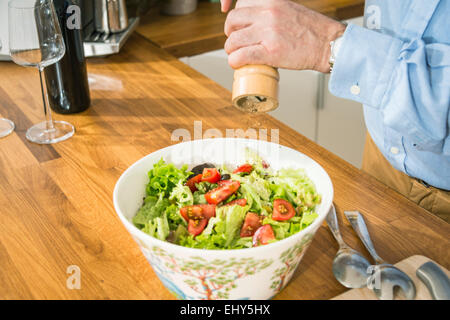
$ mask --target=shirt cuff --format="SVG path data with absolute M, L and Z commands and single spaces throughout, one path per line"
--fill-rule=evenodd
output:
M 330 78 L 329 87 L 330 92 L 334 95 L 340 97 L 353 100 L 372 107 L 379 107 L 388 88 L 403 45 L 403 41 L 381 33 L 354 25 L 349 23 L 343 36 L 341 47 L 337 55 Z

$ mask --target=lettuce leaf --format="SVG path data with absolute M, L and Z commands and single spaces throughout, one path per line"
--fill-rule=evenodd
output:
M 239 181 L 241 184 L 245 184 L 252 187 L 253 191 L 264 201 L 269 201 L 271 195 L 270 182 L 264 178 L 259 175 L 256 171 L 251 172 L 253 173 L 243 176 L 236 174 L 231 174 L 231 179 Z
M 153 221 L 156 225 L 156 237 L 161 240 L 165 240 L 169 234 L 170 230 L 169 231 L 169 226 L 166 213 L 162 215 L 164 216 L 155 218 Z
M 249 239 L 241 240 L 240 235 L 240 230 L 249 207 L 247 206 L 244 207 L 237 205 L 231 206 L 224 206 L 216 209 L 216 216 L 210 219 L 206 227 L 201 234 L 194 238 L 192 235 L 180 237 L 180 245 L 194 248 L 213 249 L 231 249 L 244 248 L 249 246 Z
M 169 225 L 170 230 L 176 230 L 180 225 L 187 226 L 187 224 L 186 220 L 182 217 L 178 208 L 175 204 L 173 204 L 166 208 L 165 213 L 166 214 Z
M 210 183 L 206 181 L 201 182 L 196 184 L 195 185 L 199 192 L 204 194 L 213 189 L 217 188 L 218 185 L 216 184 Z
M 166 197 L 168 197 L 177 184 L 181 181 L 183 183 L 186 179 L 192 172 L 187 171 L 187 165 L 183 165 L 180 169 L 176 168 L 174 164 L 171 163 L 167 164 L 162 158 L 159 162 L 155 163 L 152 169 L 148 173 L 149 181 L 146 188 L 146 192 L 148 196 L 158 196 L 161 194 Z
M 258 192 L 254 187 L 255 186 L 245 183 L 241 184 L 241 185 L 241 192 L 243 196 L 247 201 L 247 204 L 252 212 L 256 212 L 267 217 L 272 210 L 272 203 L 261 198 Z
M 188 235 L 188 231 L 186 227 L 184 225 L 180 224 L 177 228 L 173 234 L 173 243 L 174 243 L 178 244 L 182 236 L 186 236 Z
M 271 170 L 268 168 L 264 168 L 263 161 L 263 160 L 256 151 L 253 150 L 249 148 L 246 148 L 245 153 L 246 162 L 249 164 L 253 165 L 254 171 L 261 175 L 266 175 L 271 174 Z
M 276 221 L 271 218 L 267 217 L 263 219 L 263 225 L 267 224 L 271 225 L 272 228 L 274 232 L 276 240 L 280 240 L 285 238 L 290 235 L 289 234 L 289 233 L 291 222 L 283 221 Z
M 225 215 L 225 233 L 224 231 L 226 241 L 225 242 L 225 246 L 229 247 L 233 241 L 237 240 L 240 236 L 239 237 L 240 230 L 244 221 L 246 213 L 248 210 L 247 206 L 243 207 L 238 205 L 231 205 L 233 206 L 220 207 L 217 211 L 223 210 L 222 215 Z
M 272 191 L 272 201 L 275 199 L 283 199 L 288 201 L 297 205 L 295 199 L 296 201 L 296 194 L 295 194 L 290 186 L 284 183 L 279 182 L 281 183 L 277 184 L 270 184 L 270 188 Z
M 260 212 L 261 212 L 262 208 L 262 204 L 261 200 L 254 189 L 250 186 L 244 183 L 239 186 L 244 197 L 247 201 L 247 205 L 249 206 L 251 211 Z
M 185 221 L 180 214 L 176 205 L 170 204 L 168 199 L 163 198 L 161 193 L 159 198 L 151 196 L 145 198 L 144 204 L 133 219 L 135 226 L 152 236 L 165 241 L 171 230 L 175 230 L 180 225 L 186 225 Z
M 220 218 L 216 217 L 213 217 L 209 219 L 208 224 L 205 228 L 202 233 L 202 235 L 207 236 L 212 234 L 214 230 L 212 229 L 215 227 L 216 223 L 220 221 Z
M 133 222 L 137 227 L 142 228 L 145 224 L 154 219 L 161 216 L 165 210 L 169 206 L 169 202 L 167 199 L 163 198 L 162 193 L 158 198 L 153 196 L 149 196 L 145 198 L 143 206 L 139 210 L 133 219 Z
M 194 198 L 192 193 L 189 187 L 184 185 L 183 184 L 181 180 L 180 180 L 170 193 L 169 200 L 175 200 L 179 208 L 190 205 L 194 205 Z
M 197 190 L 193 194 L 193 200 L 194 204 L 207 204 L 207 202 L 204 196 L 207 192 L 215 188 L 217 188 L 218 184 L 213 184 L 205 181 L 197 184 L 196 185 Z
M 302 218 L 300 222 L 301 226 L 301 230 L 305 228 L 314 222 L 314 221 L 318 216 L 319 215 L 315 212 L 305 212 L 304 214 L 303 212 Z
M 253 246 L 252 237 L 242 237 L 238 239 L 234 245 L 234 248 L 250 248 Z
M 207 204 L 206 197 L 205 199 L 204 193 L 197 191 L 195 191 L 193 195 L 194 204 Z
M 314 212 L 303 213 L 302 217 L 297 216 L 290 219 L 286 221 L 276 221 L 269 217 L 264 218 L 263 225 L 267 224 L 271 225 L 277 240 L 281 240 L 286 238 L 304 229 L 310 225 L 318 216 L 318 214 Z
M 145 224 L 142 230 L 151 236 L 157 238 L 161 240 L 166 240 L 167 236 L 168 236 L 170 231 L 168 222 L 167 217 L 168 216 L 164 213 L 161 217 L 156 217 Z
M 276 176 L 270 178 L 271 188 L 273 192 L 272 199 L 279 197 L 287 200 L 293 203 L 297 207 L 297 211 L 300 215 L 307 212 L 314 210 L 321 201 L 321 197 L 316 191 L 314 184 L 307 176 L 302 169 L 296 169 L 289 168 L 285 169 L 280 169 Z

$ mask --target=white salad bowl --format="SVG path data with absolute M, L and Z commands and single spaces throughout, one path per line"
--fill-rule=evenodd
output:
M 333 201 L 333 188 L 331 180 L 325 170 L 312 159 L 293 149 L 266 141 L 228 138 L 197 140 L 176 144 L 149 154 L 132 165 L 123 173 L 116 184 L 113 196 L 115 209 L 119 217 L 136 242 L 164 285 L 179 299 L 270 299 L 282 290 L 290 280 L 312 240 L 314 235 L 328 214 Z M 316 211 L 318 216 L 313 223 L 301 231 L 285 239 L 266 245 L 253 248 L 226 250 L 208 250 L 183 247 L 154 238 L 135 227 L 131 221 L 142 204 L 148 180 L 148 172 L 162 157 L 167 163 L 172 162 L 178 167 L 186 163 L 190 168 L 206 162 L 218 165 L 227 164 L 232 168 L 245 162 L 246 147 L 255 150 L 275 171 L 284 168 L 302 168 L 315 185 L 317 192 L 321 195 L 322 200 Z

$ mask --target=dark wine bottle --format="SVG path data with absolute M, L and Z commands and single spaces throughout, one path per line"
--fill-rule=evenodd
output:
M 77 3 L 72 0 L 54 0 L 54 4 L 61 30 L 64 39 L 66 50 L 64 57 L 56 63 L 45 68 L 45 74 L 50 105 L 51 109 L 57 113 L 64 114 L 69 114 L 81 112 L 87 109 L 90 105 L 90 98 L 86 64 L 84 52 L 81 24 L 76 22 L 81 21 L 81 17 L 72 16 L 82 14 L 78 7 L 73 7 Z

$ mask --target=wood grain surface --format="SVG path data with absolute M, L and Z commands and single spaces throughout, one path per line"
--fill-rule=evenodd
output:
M 191 56 L 214 50 L 222 49 L 226 39 L 224 32 L 224 24 L 226 17 L 226 13 L 221 13 L 220 4 L 200 0 L 197 10 L 190 14 L 179 16 L 169 16 L 160 13 L 158 7 L 151 9 L 148 15 L 143 17 L 137 30 L 137 32 L 153 42 L 158 46 L 164 49 L 171 54 L 177 57 Z M 314 10 L 322 13 L 339 20 L 347 19 L 363 15 L 364 0 L 294 0 L 294 1 Z
M 174 129 L 185 128 L 193 134 L 194 121 L 201 121 L 203 129 L 216 128 L 225 135 L 225 129 L 279 129 L 280 143 L 304 153 L 318 162 L 329 174 L 335 187 L 335 201 L 344 239 L 353 247 L 368 256 L 349 225 L 343 220 L 343 210 L 358 210 L 363 213 L 379 254 L 392 264 L 412 255 L 422 254 L 449 269 L 449 225 L 349 164 L 268 115 L 253 116 L 236 111 L 231 105 L 231 93 L 193 70 L 139 35 L 134 34 L 119 55 L 89 60 L 88 68 L 91 85 L 92 107 L 81 114 L 55 117 L 71 122 L 76 128 L 75 137 L 53 146 L 39 146 L 25 140 L 25 130 L 44 118 L 37 70 L 18 66 L 10 62 L 0 62 L 0 116 L 12 119 L 18 127 L 13 134 L 0 140 L 0 299 L 174 299 L 163 286 L 118 218 L 113 208 L 112 195 L 116 181 L 124 170 L 143 156 L 177 142 L 170 139 Z M 327 227 L 321 226 L 290 284 L 275 298 L 280 299 L 329 299 L 347 290 L 332 277 L 331 264 L 338 247 Z M 81 290 L 70 290 L 66 288 L 67 267 L 75 264 L 81 269 Z

